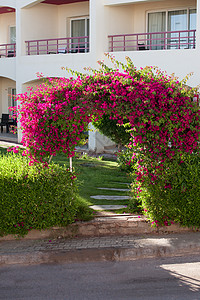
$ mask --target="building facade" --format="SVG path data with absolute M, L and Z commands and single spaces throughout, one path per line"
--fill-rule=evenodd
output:
M 0 0 L 0 115 L 8 112 L 8 106 L 15 104 L 14 97 L 16 93 L 26 92 L 28 87 L 36 87 L 39 83 L 37 74 L 42 73 L 44 77 L 66 77 L 71 76 L 61 67 L 67 67 L 84 73 L 84 67 L 98 68 L 97 61 L 103 59 L 109 64 L 104 55 L 105 52 L 110 52 L 119 60 L 124 62 L 127 55 L 132 59 L 136 67 L 141 67 L 153 65 L 165 70 L 170 74 L 174 73 L 181 79 L 191 72 L 195 73 L 187 84 L 193 86 L 200 85 L 200 1 L 192 0 L 88 0 Z M 101 136 L 94 130 L 89 133 L 89 150 L 101 152 L 113 145 L 107 138 Z M 19 142 L 21 138 L 20 131 L 18 136 Z

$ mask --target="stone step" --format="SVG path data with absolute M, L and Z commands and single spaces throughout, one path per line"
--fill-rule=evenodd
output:
M 102 187 L 96 189 L 104 190 L 117 191 L 125 191 L 123 192 L 131 191 L 129 189 L 125 189 L 115 188 L 100 188 Z
M 130 196 L 124 196 L 108 195 L 97 195 L 93 196 L 90 196 L 90 198 L 98 200 L 112 200 L 116 201 L 114 200 L 118 201 L 123 200 L 127 200 L 131 198 Z
M 89 207 L 91 208 L 91 209 L 99 211 L 99 210 L 103 211 L 101 210 L 116 210 L 125 208 L 128 206 L 122 205 L 93 205 Z
M 94 216 L 94 218 L 100 218 L 98 217 L 102 218 L 117 217 L 123 216 L 124 217 L 131 216 L 134 214 L 129 213 L 125 213 L 125 212 L 121 214 L 119 213 L 117 213 L 113 211 L 98 211 Z
M 112 185 L 112 183 L 115 184 L 124 184 L 130 186 L 131 184 L 132 183 L 119 182 L 110 182 Z

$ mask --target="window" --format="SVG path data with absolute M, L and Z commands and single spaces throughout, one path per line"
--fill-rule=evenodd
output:
M 168 31 L 178 31 L 187 30 L 188 26 L 187 14 L 187 10 L 180 10 L 178 11 L 172 11 L 168 12 Z M 180 33 L 180 39 L 181 45 L 179 46 L 179 33 L 177 32 L 173 33 L 169 33 L 168 36 L 168 48 L 173 49 L 175 49 L 179 47 L 182 48 L 185 48 L 187 44 L 187 38 L 185 38 L 186 34 L 187 33 Z
M 196 9 L 190 9 L 189 12 L 189 30 L 196 30 Z M 195 48 L 191 46 L 194 45 L 195 43 L 195 38 L 194 33 L 190 32 L 190 43 L 189 48 Z
M 196 28 L 196 9 L 190 9 L 189 12 L 189 29 L 191 30 L 195 30 Z
M 150 34 L 148 44 L 150 44 L 152 50 L 163 49 L 193 48 L 195 44 L 194 32 L 179 32 L 186 30 L 196 30 L 196 9 L 181 9 L 183 10 L 167 11 L 148 13 L 148 32 L 151 33 L 158 32 L 155 34 Z M 165 31 L 170 31 L 166 37 Z
M 16 88 L 10 88 L 9 86 L 8 91 L 8 107 L 15 107 L 17 106 L 17 102 L 15 101 L 16 97 Z M 11 112 L 11 115 L 13 115 L 13 112 Z
M 9 43 L 12 44 L 16 44 L 16 26 L 10 26 L 9 29 Z M 8 55 L 10 57 L 16 56 L 15 55 L 15 45 L 9 45 L 8 50 L 7 56 Z
M 73 51 L 74 52 L 88 52 L 89 50 L 89 18 L 78 18 L 76 19 L 71 19 L 71 37 L 73 38 L 71 41 L 71 48 Z M 83 37 L 85 38 L 80 38 Z
M 10 42 L 11 44 L 15 44 L 16 42 L 16 26 L 10 26 L 10 33 L 9 31 L 10 38 Z

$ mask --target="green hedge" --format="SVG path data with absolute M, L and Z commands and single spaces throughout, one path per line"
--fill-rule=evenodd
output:
M 200 159 L 198 153 L 186 154 L 179 160 L 172 161 L 165 164 L 165 168 L 162 174 L 153 185 L 151 179 L 147 177 L 139 191 L 137 184 L 133 184 L 133 196 L 132 203 L 138 204 L 142 204 L 144 211 L 153 222 L 152 223 L 156 225 L 169 225 L 174 222 L 184 226 L 200 228 Z
M 0 159 L 0 235 L 14 234 L 24 236 L 30 229 L 45 229 L 54 226 L 64 226 L 75 221 L 79 208 L 79 204 L 77 200 L 77 188 L 73 173 L 70 173 L 66 166 L 61 167 L 61 166 L 54 164 L 50 164 L 49 168 L 45 168 L 33 166 L 29 166 L 29 162 L 27 158 L 20 155 L 12 154 L 1 156 Z

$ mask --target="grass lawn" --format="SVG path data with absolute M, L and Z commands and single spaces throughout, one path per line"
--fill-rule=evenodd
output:
M 0 154 L 7 154 L 8 152 L 7 153 L 7 148 L 0 147 Z
M 117 201 L 111 200 L 98 200 L 90 198 L 90 196 L 97 195 L 111 195 L 128 196 L 130 192 L 126 191 L 118 191 L 102 190 L 97 188 L 116 188 L 127 189 L 128 185 L 125 183 L 130 183 L 130 179 L 127 174 L 119 169 L 116 161 L 104 159 L 95 158 L 84 155 L 86 156 L 74 157 L 73 160 L 73 167 L 76 173 L 79 185 L 79 190 L 80 198 L 84 201 L 89 205 L 108 204 L 112 205 L 117 204 L 128 205 L 128 200 Z M 61 154 L 54 157 L 53 161 L 60 164 L 65 164 L 69 165 L 69 160 L 63 155 Z
M 131 181 L 127 174 L 119 169 L 116 161 L 106 159 L 90 157 L 86 155 L 79 156 L 81 155 L 76 154 L 73 158 L 73 168 L 75 172 L 77 177 L 79 190 L 80 200 L 89 205 L 98 205 L 102 204 L 115 205 L 128 205 L 129 200 L 98 200 L 90 198 L 90 196 L 101 195 L 111 195 L 128 196 L 130 191 L 115 191 L 97 188 L 115 188 L 128 189 L 128 185 Z M 67 164 L 65 165 L 69 166 L 69 159 L 64 154 L 60 154 L 53 158 L 53 162 L 62 165 Z M 3 148 L 0 148 L 0 153 L 7 153 L 7 149 Z

